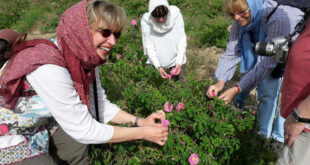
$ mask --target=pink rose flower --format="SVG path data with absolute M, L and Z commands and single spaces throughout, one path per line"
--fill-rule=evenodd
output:
M 164 127 L 168 127 L 170 123 L 169 120 L 164 120 L 166 119 L 162 120 L 162 124 Z
M 5 124 L 0 124 L 0 136 L 2 136 L 6 134 L 9 130 L 9 127 Z
M 137 24 L 137 21 L 134 19 L 131 20 L 131 25 L 134 26 L 138 25 Z
M 171 77 L 172 76 L 176 75 L 175 70 L 175 68 L 173 68 L 170 72 Z
M 178 112 L 183 110 L 187 108 L 186 107 L 184 103 L 183 102 L 179 102 L 177 106 L 176 107 L 176 111 L 178 111 Z
M 212 94 L 213 98 L 215 95 L 215 93 L 213 91 Z
M 170 79 L 172 78 L 172 75 L 168 74 L 167 75 L 166 77 Z
M 172 103 L 170 107 L 169 104 L 169 102 L 166 102 L 164 105 L 164 111 L 169 112 L 171 112 L 172 111 L 174 106 L 173 105 Z
M 190 154 L 192 155 L 188 158 L 188 162 L 191 164 L 189 165 L 197 165 L 199 161 L 199 157 L 198 154 L 192 153 L 194 154 Z
M 123 56 L 120 54 L 116 54 L 116 58 L 117 60 L 121 58 Z

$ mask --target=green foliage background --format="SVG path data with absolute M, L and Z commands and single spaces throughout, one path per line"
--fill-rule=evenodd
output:
M 239 113 L 218 99 L 210 100 L 205 97 L 205 92 L 210 82 L 205 80 L 197 81 L 195 73 L 186 75 L 186 83 L 181 83 L 162 79 L 157 70 L 145 64 L 147 57 L 143 55 L 140 28 L 140 21 L 142 14 L 148 10 L 148 0 L 114 0 L 125 9 L 128 15 L 128 26 L 111 54 L 109 62 L 100 67 L 101 81 L 108 97 L 111 102 L 115 103 L 123 109 L 133 114 L 144 117 L 162 108 L 167 101 L 175 105 L 179 102 L 184 102 L 187 108 L 180 112 L 175 111 L 165 114 L 170 121 L 169 132 L 170 133 L 167 144 L 163 147 L 144 141 L 140 141 L 92 146 L 92 151 L 89 156 L 92 164 L 188 164 L 188 157 L 193 153 L 198 153 L 201 164 L 274 164 L 276 157 L 256 133 L 255 126 L 255 116 L 248 112 Z M 178 6 L 181 10 L 183 15 L 188 42 L 188 46 L 193 49 L 211 46 L 225 48 L 228 37 L 228 33 L 226 29 L 232 22 L 222 12 L 223 0 L 169 0 L 169 4 Z M 21 32 L 29 32 L 35 26 L 40 26 L 41 33 L 54 32 L 61 13 L 79 0 L 0 0 L 0 28 L 11 28 Z M 131 26 L 129 23 L 131 19 L 135 19 L 139 22 L 137 26 Z M 116 54 L 122 54 L 122 59 L 116 60 Z M 187 56 L 195 56 L 195 54 L 187 54 Z

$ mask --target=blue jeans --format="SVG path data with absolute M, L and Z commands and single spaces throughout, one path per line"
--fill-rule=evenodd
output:
M 263 81 L 263 82 L 259 84 L 257 88 L 258 94 L 258 99 L 259 103 L 258 107 L 259 115 L 259 123 L 260 127 L 259 134 L 261 134 L 268 138 L 271 136 L 275 139 L 281 142 L 284 142 L 284 129 L 283 124 L 285 120 L 284 118 L 280 116 L 280 112 L 277 116 L 275 123 L 273 123 L 274 121 L 275 113 L 277 109 L 278 98 L 282 82 L 282 78 L 275 79 L 269 74 Z M 249 92 L 242 92 L 238 94 L 234 100 L 234 105 L 238 108 L 242 108 L 249 94 Z M 274 124 L 274 128 L 272 130 L 272 128 Z

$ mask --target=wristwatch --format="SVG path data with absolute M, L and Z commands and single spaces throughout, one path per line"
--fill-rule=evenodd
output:
M 303 119 L 297 111 L 295 107 L 292 113 L 292 115 L 296 122 L 307 123 L 309 124 L 310 123 L 310 119 L 304 118 Z

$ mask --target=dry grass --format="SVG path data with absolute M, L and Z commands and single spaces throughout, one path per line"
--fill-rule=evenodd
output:
M 31 28 L 30 32 L 28 32 L 27 38 L 28 40 L 35 39 L 45 39 L 54 38 L 56 37 L 56 33 L 46 33 L 42 34 L 40 29 L 41 23 L 42 22 L 38 22 Z
M 197 75 L 196 78 L 198 80 L 210 80 L 211 82 L 215 82 L 214 75 L 216 69 L 218 64 L 219 59 L 222 53 L 224 53 L 224 50 L 216 47 L 199 48 L 189 47 L 187 49 L 187 66 L 186 64 L 187 69 L 186 74 L 192 75 L 191 74 Z M 256 89 L 252 90 L 245 105 L 246 109 L 252 110 L 256 110 L 258 105 L 257 98 L 257 94 Z M 235 85 L 239 80 L 240 79 L 239 74 L 235 74 L 235 75 L 231 81 L 226 86 L 223 91 Z

